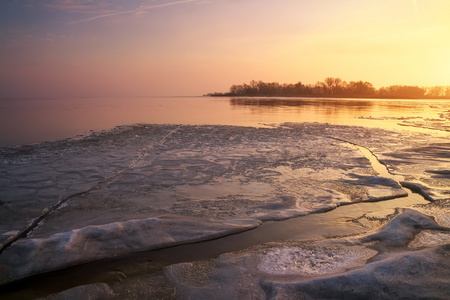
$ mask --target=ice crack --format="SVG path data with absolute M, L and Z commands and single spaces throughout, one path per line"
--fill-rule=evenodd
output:
M 378 158 L 374 152 L 368 148 L 346 140 L 334 137 L 328 136 L 328 138 L 336 140 L 342 142 L 346 143 L 358 149 L 363 155 L 365 157 L 369 160 L 373 169 L 379 176 L 384 177 L 391 179 L 395 181 L 404 188 L 408 189 L 410 192 L 414 191 L 418 193 L 425 199 L 429 201 L 434 201 L 434 199 L 419 185 L 412 183 L 404 181 L 404 177 L 400 175 L 396 175 L 391 173 L 387 165 L 382 162 L 380 162 Z
M 70 195 L 60 200 L 55 204 L 51 206 L 44 209 L 41 215 L 30 222 L 27 227 L 18 233 L 4 244 L 0 247 L 0 255 L 10 246 L 15 242 L 20 239 L 24 238 L 44 220 L 52 213 L 59 208 L 65 203 L 72 198 L 79 196 L 98 188 L 116 178 L 126 172 L 129 171 L 135 167 L 148 151 L 156 146 L 160 146 L 175 132 L 182 126 L 180 125 L 173 129 L 160 140 L 150 145 L 144 147 L 139 150 L 139 154 L 135 160 L 126 168 L 122 169 L 100 181 L 97 182 L 92 186 L 84 190 Z

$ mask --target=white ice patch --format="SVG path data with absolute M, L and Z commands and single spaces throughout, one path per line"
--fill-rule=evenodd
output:
M 3 233 L 2 234 L 2 235 L 7 236 L 11 236 L 16 235 L 20 232 L 17 230 L 13 230 L 15 231 L 11 231 Z
M 318 170 L 310 168 L 302 168 L 292 169 L 292 167 L 283 166 L 279 166 L 273 169 L 273 170 L 282 174 L 282 175 L 286 181 L 293 180 L 297 180 L 300 178 L 307 178 L 310 180 L 315 180 L 322 181 L 325 177 L 328 180 L 339 180 L 345 177 L 345 172 L 339 169 L 335 168 L 325 168 L 321 170 Z
M 237 220 L 229 222 L 215 222 L 171 215 L 162 215 L 157 218 L 138 219 L 99 225 L 93 225 L 41 238 L 22 239 L 16 242 L 4 251 L 0 257 L 0 284 L 35 274 L 46 272 L 99 259 L 108 258 L 129 253 L 165 247 L 179 243 L 196 241 L 215 238 L 221 236 L 246 230 L 256 227 L 257 223 L 251 220 Z
M 377 252 L 362 246 L 342 247 L 337 247 L 333 246 L 333 248 L 316 247 L 312 248 L 292 247 L 284 247 L 271 250 L 263 256 L 258 268 L 262 271 L 266 273 L 278 275 L 320 275 L 331 274 L 341 272 L 347 269 L 361 264 L 368 259 L 374 256 Z
M 443 202 L 443 203 L 437 206 L 418 207 L 417 210 L 425 214 L 432 215 L 436 220 L 439 225 L 450 228 L 450 206 L 449 202 Z
M 442 245 L 450 243 L 450 233 L 423 230 L 415 238 L 407 247 L 414 248 L 429 247 L 433 247 Z

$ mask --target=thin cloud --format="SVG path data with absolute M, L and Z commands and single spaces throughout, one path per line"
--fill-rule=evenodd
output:
M 107 1 L 97 1 L 94 3 L 90 0 L 54 0 L 41 4 L 45 7 L 50 10 L 54 10 L 63 11 L 71 13 L 94 13 L 100 11 L 106 12 L 108 10 L 104 9 L 109 6 Z
M 178 1 L 159 4 L 149 5 L 141 4 L 137 9 L 122 11 L 115 11 L 101 14 L 93 17 L 71 22 L 72 25 L 77 24 L 88 22 L 104 18 L 114 17 L 115 16 L 129 14 L 142 14 L 149 11 L 160 8 L 162 8 L 170 6 L 179 5 L 196 2 L 200 2 L 200 0 L 181 0 L 183 1 Z

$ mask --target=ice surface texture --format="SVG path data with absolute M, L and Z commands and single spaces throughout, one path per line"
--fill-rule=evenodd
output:
M 260 271 L 272 274 L 285 275 L 320 275 L 337 273 L 343 271 L 347 268 L 357 265 L 359 261 L 364 261 L 376 254 L 376 251 L 357 246 L 353 247 L 336 247 L 329 248 L 316 246 L 314 247 L 288 247 L 272 249 L 265 254 L 259 266 Z
M 0 148 L 0 204 L 1 208 L 0 223 L 0 245 L 6 242 L 9 237 L 24 229 L 28 223 L 41 215 L 47 209 L 66 198 L 94 187 L 100 182 L 128 167 L 136 160 L 143 145 L 157 142 L 173 128 L 168 126 L 162 126 L 147 128 L 137 126 L 132 129 L 120 127 L 108 132 L 96 133 L 84 138 L 6 148 Z M 146 133 L 145 139 L 140 135 L 143 129 Z
M 311 133 L 307 126 L 300 129 L 280 128 L 247 128 L 227 126 L 206 126 L 142 125 L 117 128 L 109 132 L 98 133 L 81 139 L 2 149 L 2 202 L 5 209 L 1 219 L 2 239 L 24 229 L 29 222 L 63 199 L 65 204 L 43 220 L 26 239 L 11 247 L 10 252 L 14 252 L 15 247 L 39 244 L 36 239 L 53 240 L 58 233 L 66 237 L 88 233 L 102 224 L 102 235 L 111 236 L 109 231 L 117 232 L 116 227 L 105 224 L 127 224 L 126 220 L 156 218 L 165 213 L 200 218 L 198 222 L 209 219 L 224 223 L 223 234 L 227 234 L 230 221 L 241 224 L 242 220 L 254 220 L 254 224 L 266 220 L 282 219 L 332 209 L 338 205 L 400 196 L 405 194 L 397 182 L 376 177 L 367 159 L 358 151 L 341 142 Z M 62 247 L 59 251 L 64 262 L 79 261 L 69 250 L 65 255 Z M 94 249 L 84 249 L 83 258 L 97 259 Z M 151 245 L 144 243 L 140 250 L 148 250 Z M 64 264 L 54 262 L 58 267 Z
M 447 234 L 450 229 L 440 226 L 429 217 L 411 209 L 406 209 L 381 229 L 358 237 L 300 242 L 273 243 L 259 246 L 241 252 L 221 255 L 217 260 L 173 265 L 166 268 L 166 275 L 176 287 L 177 295 L 183 299 L 236 299 L 240 298 L 269 299 L 417 299 L 447 299 L 450 292 L 450 261 L 448 240 L 436 244 L 422 245 L 421 250 L 407 248 L 408 244 L 424 232 L 433 232 L 440 235 Z
M 277 128 L 251 128 L 224 126 L 143 125 L 120 127 L 108 132 L 96 133 L 80 139 L 1 149 L 1 204 L 0 233 L 4 244 L 46 211 L 52 211 L 29 234 L 6 248 L 0 256 L 1 282 L 6 282 L 31 275 L 101 258 L 215 237 L 257 226 L 262 221 L 282 219 L 330 210 L 340 205 L 363 201 L 374 201 L 404 196 L 405 192 L 395 180 L 377 176 L 369 162 L 357 149 L 336 138 L 365 146 L 373 150 L 392 170 L 425 186 L 429 183 L 439 183 L 441 199 L 445 201 L 447 156 L 438 155 L 416 154 L 418 164 L 412 164 L 408 155 L 421 144 L 446 146 L 445 140 L 417 134 L 413 137 L 407 133 L 321 124 L 286 124 Z M 297 274 L 341 272 L 355 264 L 360 265 L 374 253 L 365 246 L 350 248 L 347 254 L 337 248 L 334 256 L 318 255 L 324 271 L 290 267 L 285 270 Z M 294 246 L 284 250 L 275 249 L 273 253 L 280 253 L 280 264 L 293 250 L 299 259 L 309 255 L 309 250 Z M 395 150 L 401 159 L 389 160 Z M 430 160 L 438 163 L 438 167 L 431 170 Z M 424 182 L 431 176 L 434 182 Z
M 183 242 L 215 238 L 221 236 L 224 231 L 230 233 L 252 228 L 258 225 L 249 221 L 234 222 L 230 224 L 226 222 L 213 222 L 206 220 L 202 222 L 188 217 L 176 217 L 167 215 L 156 218 L 139 219 L 94 226 L 89 226 L 67 232 L 55 234 L 44 238 L 23 239 L 16 242 L 10 248 L 6 249 L 0 258 L 0 273 L 2 273 L 1 283 L 24 277 L 44 271 L 59 269 L 73 265 L 134 252 L 173 245 Z

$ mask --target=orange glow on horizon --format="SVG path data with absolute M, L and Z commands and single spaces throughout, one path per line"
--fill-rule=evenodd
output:
M 74 6 L 60 2 L 45 6 L 35 2 L 36 12 L 42 12 L 41 21 L 28 25 L 26 19 L 18 15 L 11 24 L 7 24 L 7 14 L 2 20 L 3 39 L 0 60 L 0 96 L 15 95 L 127 96 L 172 95 L 201 95 L 208 92 L 225 91 L 232 85 L 256 80 L 292 83 L 301 81 L 310 85 L 327 77 L 337 77 L 347 81 L 369 81 L 377 88 L 392 85 L 450 86 L 450 57 L 450 17 L 450 0 L 381 0 L 376 2 L 349 0 L 298 1 L 287 0 L 282 3 L 266 0 L 252 1 L 129 1 L 121 7 L 110 6 L 106 14 L 100 0 Z M 59 20 L 48 16 L 56 12 L 62 14 Z

